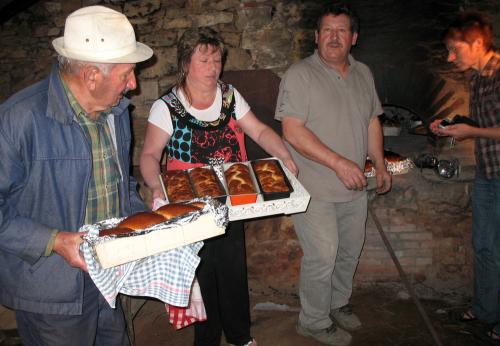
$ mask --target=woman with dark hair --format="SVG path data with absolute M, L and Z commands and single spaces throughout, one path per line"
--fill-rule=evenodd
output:
M 271 155 L 279 158 L 292 173 L 297 174 L 297 168 L 282 140 L 272 129 L 257 119 L 244 99 L 234 87 L 219 80 L 225 48 L 217 32 L 209 28 L 188 29 L 178 42 L 178 63 L 177 84 L 152 105 L 140 163 L 141 172 L 155 199 L 164 197 L 158 178 L 162 153 L 166 148 L 168 156 L 166 170 L 187 169 L 204 165 L 247 160 L 244 139 L 245 133 Z M 225 235 L 207 240 L 200 253 L 201 261 L 197 271 L 197 275 L 207 313 L 207 321 L 195 325 L 195 345 L 220 345 L 222 330 L 228 342 L 234 345 L 257 345 L 250 333 L 250 316 L 244 235 L 242 222 L 231 222 L 227 228 Z

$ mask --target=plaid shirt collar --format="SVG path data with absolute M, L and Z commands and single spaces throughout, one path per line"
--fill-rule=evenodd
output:
M 500 68 L 500 55 L 498 52 L 494 52 L 492 56 L 484 67 L 481 71 L 475 71 L 475 75 L 485 77 L 492 77 L 495 72 Z
M 84 110 L 70 89 L 61 74 L 60 78 L 69 102 L 71 107 L 74 111 L 76 117 L 80 120 L 86 120 L 83 117 L 89 120 L 97 122 L 102 123 L 106 121 L 107 117 L 111 112 L 110 108 L 102 112 L 100 112 L 96 119 L 90 117 L 88 113 Z
M 87 202 L 85 216 L 85 224 L 91 224 L 106 219 L 119 216 L 119 193 L 118 188 L 120 179 L 120 175 L 118 165 L 115 160 L 116 154 L 107 120 L 109 113 L 101 112 L 96 119 L 92 119 L 81 106 L 62 78 L 61 78 L 69 102 L 75 114 L 74 119 L 80 126 L 84 134 L 87 138 L 91 146 L 92 156 L 92 172 L 89 183 L 87 193 Z

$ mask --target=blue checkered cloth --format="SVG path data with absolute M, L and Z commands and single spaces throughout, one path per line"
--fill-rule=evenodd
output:
M 174 306 L 184 307 L 188 305 L 191 287 L 194 279 L 196 269 L 201 259 L 197 255 L 203 245 L 202 241 L 177 248 L 138 260 L 106 269 L 102 268 L 97 260 L 92 246 L 85 240 L 82 244 L 82 249 L 89 273 L 95 284 L 111 307 L 115 307 L 117 294 L 121 293 L 132 296 L 143 296 L 152 297 Z M 88 232 L 88 236 L 98 236 L 99 227 L 83 226 L 81 230 Z

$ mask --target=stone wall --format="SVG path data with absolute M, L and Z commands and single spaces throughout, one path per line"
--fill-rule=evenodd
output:
M 16 91 L 42 78 L 47 74 L 54 59 L 51 41 L 63 33 L 64 19 L 70 12 L 84 5 L 102 4 L 124 12 L 134 25 L 138 39 L 154 48 L 155 58 L 137 67 L 139 88 L 132 93 L 134 135 L 135 139 L 133 163 L 137 165 L 150 105 L 175 81 L 176 63 L 176 42 L 185 29 L 191 27 L 209 26 L 219 30 L 229 48 L 225 71 L 268 69 L 280 75 L 292 64 L 313 52 L 315 19 L 322 1 L 272 0 L 152 0 L 134 1 L 112 0 L 41 0 L 0 25 L 0 103 Z M 477 9 L 490 13 L 494 23 L 500 23 L 500 12 L 497 0 L 400 1 L 384 0 L 378 1 L 352 0 L 362 20 L 360 38 L 352 53 L 371 67 L 376 78 L 377 89 L 383 102 L 401 104 L 415 109 L 425 119 L 443 110 L 467 115 L 466 78 L 445 63 L 445 49 L 438 39 L 444 25 L 459 9 Z M 415 172 L 405 176 L 396 177 L 393 192 L 372 202 L 404 267 L 416 280 L 439 288 L 445 280 L 452 283 L 444 286 L 466 286 L 470 276 L 470 211 L 468 207 L 470 182 L 462 181 L 443 182 L 430 180 Z M 290 217 L 274 217 L 247 223 L 247 235 L 249 274 L 253 289 L 272 289 L 294 292 L 296 288 L 301 252 Z M 371 220 L 369 220 L 367 241 L 356 279 L 358 283 L 397 279 L 397 274 Z M 471 156 L 471 145 L 460 146 L 464 156 Z M 439 87 L 430 99 L 427 94 L 437 83 Z M 498 44 L 500 35 L 500 26 L 496 25 L 495 35 Z

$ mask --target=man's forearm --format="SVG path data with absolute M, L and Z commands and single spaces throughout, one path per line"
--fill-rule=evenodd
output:
M 368 130 L 368 154 L 373 163 L 374 163 L 375 169 L 385 167 L 384 157 L 383 140 L 383 133 L 382 128 L 379 121 L 377 117 L 374 117 L 370 122 Z

